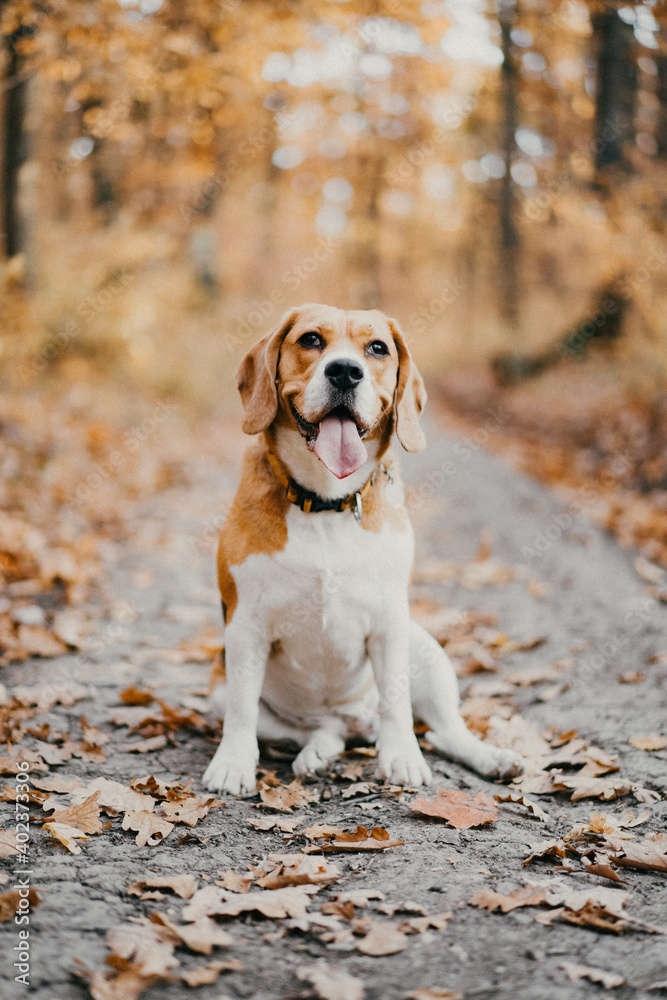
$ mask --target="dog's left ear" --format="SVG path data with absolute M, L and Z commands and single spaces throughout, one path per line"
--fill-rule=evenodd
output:
M 242 360 L 236 375 L 237 385 L 245 412 L 242 428 L 244 433 L 252 435 L 257 434 L 267 429 L 276 418 L 278 407 L 278 397 L 275 383 L 280 352 L 283 341 L 296 319 L 299 309 L 292 309 L 282 317 L 280 323 L 255 345 L 251 349 Z
M 425 449 L 426 441 L 419 423 L 419 417 L 425 405 L 427 397 L 422 378 L 413 361 L 403 333 L 396 320 L 387 318 L 399 356 L 399 367 L 397 383 L 394 399 L 394 414 L 395 428 L 398 439 L 405 450 L 411 452 L 417 452 Z

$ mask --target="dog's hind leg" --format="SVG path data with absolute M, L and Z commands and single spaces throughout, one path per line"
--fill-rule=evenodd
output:
M 425 734 L 428 741 L 444 755 L 489 778 L 508 778 L 521 774 L 523 767 L 520 756 L 511 751 L 482 742 L 469 731 L 459 711 L 459 696 L 457 678 L 449 658 L 436 640 L 416 622 L 410 621 L 410 690 L 414 717 L 422 720 L 432 729 Z

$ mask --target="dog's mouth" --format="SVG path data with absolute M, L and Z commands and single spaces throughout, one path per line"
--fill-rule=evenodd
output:
M 345 478 L 359 469 L 366 461 L 368 457 L 363 441 L 370 429 L 365 425 L 346 406 L 338 406 L 324 415 L 317 424 L 305 419 L 292 402 L 291 408 L 298 430 L 304 438 L 309 449 L 313 451 L 328 470 L 339 479 Z

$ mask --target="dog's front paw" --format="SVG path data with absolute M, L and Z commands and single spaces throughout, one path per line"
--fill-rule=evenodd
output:
M 256 754 L 250 751 L 240 751 L 225 747 L 221 744 L 203 776 L 203 784 L 212 792 L 224 792 L 235 795 L 253 793 L 256 789 L 256 767 L 258 758 Z
M 482 743 L 485 752 L 476 769 L 483 777 L 503 780 L 513 778 L 523 773 L 524 766 L 522 757 L 514 751 Z
M 313 776 L 326 770 L 330 762 L 330 758 L 320 755 L 317 747 L 310 745 L 303 748 L 292 763 L 292 770 L 297 777 L 304 777 Z
M 431 772 L 415 739 L 410 743 L 404 745 L 398 744 L 386 749 L 381 746 L 379 750 L 376 776 L 393 784 L 415 787 L 431 784 L 432 776 Z

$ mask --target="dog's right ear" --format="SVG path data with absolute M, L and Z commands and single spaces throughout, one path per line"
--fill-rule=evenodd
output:
M 299 310 L 294 308 L 284 315 L 279 324 L 257 343 L 251 349 L 242 360 L 236 375 L 237 385 L 245 412 L 242 428 L 244 433 L 252 435 L 260 433 L 269 427 L 277 415 L 278 403 L 276 380 L 280 350 L 284 339 L 297 318 Z

